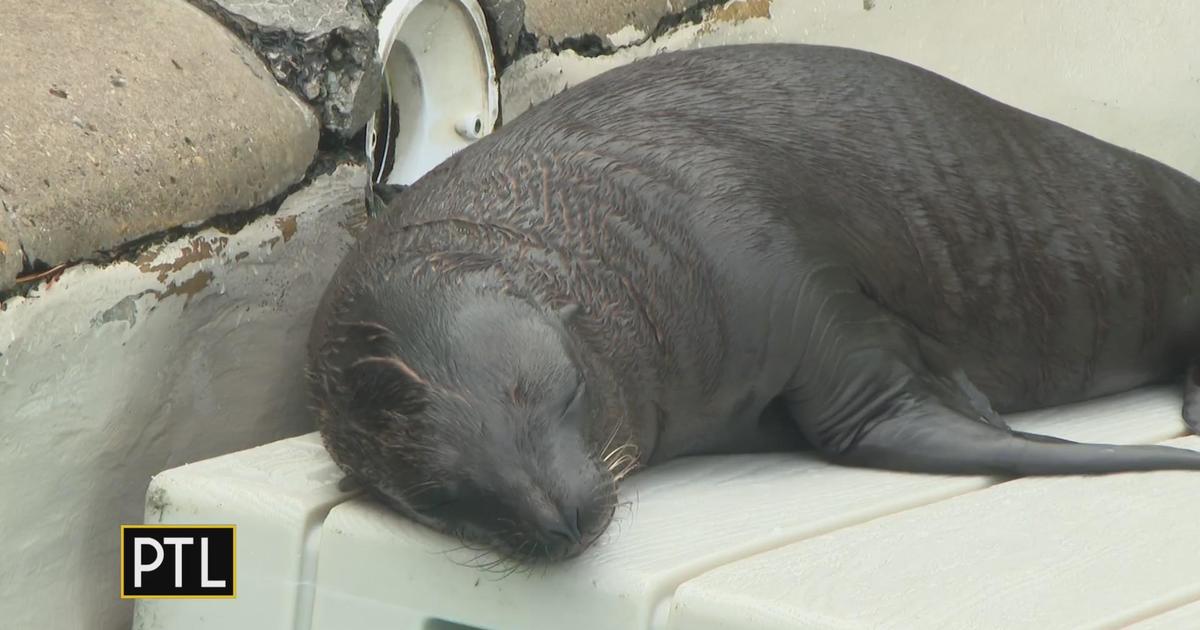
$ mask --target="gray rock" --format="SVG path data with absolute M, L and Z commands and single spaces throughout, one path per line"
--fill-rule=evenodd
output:
M 363 8 L 371 18 L 372 20 L 377 22 L 379 16 L 382 12 L 384 7 L 390 0 L 361 0 Z
M 0 270 L 0 291 L 10 288 L 21 261 L 49 265 L 86 258 L 148 234 L 261 205 L 302 179 L 318 147 L 319 127 L 313 111 L 276 82 L 251 49 L 207 15 L 182 0 L 124 0 L 119 3 L 81 2 L 51 11 L 36 3 L 6 3 L 0 15 L 0 58 L 5 60 L 0 103 Z
M 189 0 L 194 4 L 218 19 L 254 48 L 268 65 L 275 78 L 318 108 L 325 129 L 344 138 L 352 136 L 365 125 L 378 104 L 381 92 L 381 69 L 376 56 L 378 35 L 373 19 L 382 8 L 383 0 L 364 0 L 348 0 Z
M 532 52 L 536 45 L 526 29 L 525 18 L 525 0 L 480 0 L 480 6 L 486 16 L 498 66 L 503 69 L 524 53 Z

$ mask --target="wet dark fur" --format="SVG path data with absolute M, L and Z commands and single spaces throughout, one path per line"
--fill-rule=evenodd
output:
M 329 451 L 343 468 L 367 481 L 506 476 L 476 458 L 454 458 L 465 472 L 443 464 L 464 443 L 485 450 L 505 448 L 477 433 L 489 421 L 525 441 L 505 466 L 526 468 L 561 516 L 589 492 L 584 542 L 594 540 L 612 512 L 613 473 L 687 454 L 791 448 L 804 441 L 841 462 L 940 472 L 1056 473 L 1170 467 L 1159 450 L 1121 451 L 1119 460 L 1093 459 L 1097 452 L 1044 440 L 1014 464 L 1015 440 L 998 414 L 1079 400 L 1179 376 L 1197 349 L 1200 273 L 1200 184 L 1173 169 L 1053 122 L 1016 110 L 909 64 L 860 51 L 816 46 L 755 45 L 665 54 L 613 70 L 550 99 L 436 168 L 400 196 L 344 261 L 324 299 L 312 332 L 313 389 Z M 514 413 L 503 401 L 513 390 L 536 406 L 563 394 L 521 384 L 522 370 L 499 355 L 475 356 L 471 346 L 443 347 L 437 340 L 463 304 L 497 312 L 494 334 L 502 336 L 526 319 L 548 327 L 526 345 L 560 367 L 544 380 L 557 383 L 573 365 L 587 384 L 586 411 L 573 430 L 547 410 Z M 513 526 L 463 535 L 518 556 L 547 555 L 520 544 L 536 527 L 512 518 Z M 457 396 L 489 408 L 486 415 L 428 417 L 430 398 Z M 923 460 L 933 443 L 902 429 L 910 422 L 936 428 L 956 462 Z M 501 491 L 502 513 L 535 511 L 511 488 Z M 550 462 L 575 449 L 590 463 L 556 471 Z M 461 376 L 475 362 L 499 377 Z M 1196 461 L 1172 452 L 1174 467 L 1195 468 Z

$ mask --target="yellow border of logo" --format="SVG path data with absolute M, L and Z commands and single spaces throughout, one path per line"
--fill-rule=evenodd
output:
M 123 525 L 120 528 L 119 570 L 120 580 L 120 588 L 119 595 L 120 599 L 235 599 L 237 595 L 237 526 L 232 524 L 163 524 L 159 525 L 149 524 Z M 232 533 L 232 549 L 233 561 L 231 581 L 232 595 L 127 595 L 125 591 L 124 573 L 125 557 L 125 540 L 124 533 L 125 529 L 230 529 Z

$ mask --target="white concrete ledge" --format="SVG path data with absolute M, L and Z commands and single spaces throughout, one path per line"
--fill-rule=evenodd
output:
M 734 628 L 873 627 L 1083 627 L 1140 620 L 1200 601 L 1200 574 L 1193 574 L 1200 552 L 1190 549 L 1197 530 L 1192 505 L 1200 473 L 1166 472 L 1021 480 L 905 474 L 832 466 L 801 453 L 683 459 L 633 476 L 621 491 L 628 504 L 600 543 L 576 560 L 558 566 L 505 576 L 473 567 L 488 559 L 365 498 L 349 498 L 331 490 L 337 474 L 312 434 L 165 473 L 156 479 L 155 488 L 167 488 L 162 522 L 237 522 L 241 539 L 237 603 L 154 601 L 157 619 L 172 619 L 171 628 L 423 629 L 434 619 L 482 628 L 671 629 Z M 1183 434 L 1177 387 L 1155 387 L 1108 399 L 1010 418 L 1015 426 L 1080 440 L 1131 443 L 1157 443 Z M 279 492 L 300 509 L 280 510 Z M 1181 444 L 1200 449 L 1200 438 L 1184 438 Z M 151 609 L 139 604 L 139 619 Z
M 694 630 L 739 627 L 773 630 L 800 628 L 1000 628 L 1041 630 L 1120 627 L 1200 599 L 1200 580 L 1195 501 L 1200 475 L 1189 470 L 1138 474 L 1018 480 L 840 530 L 722 567 L 680 586 L 667 628 Z M 1189 437 L 1167 443 L 1197 450 L 1200 438 Z
M 342 474 L 325 453 L 318 436 L 314 433 L 168 470 L 154 477 L 147 493 L 145 523 L 232 524 L 238 525 L 237 598 L 228 600 L 139 600 L 135 608 L 134 628 L 182 629 L 199 627 L 268 630 L 290 630 L 306 627 L 312 606 L 312 594 L 321 524 L 331 507 L 353 496 L 337 489 Z

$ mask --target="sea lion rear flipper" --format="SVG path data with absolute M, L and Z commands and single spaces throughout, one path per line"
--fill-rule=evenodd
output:
M 1183 419 L 1193 434 L 1200 435 L 1200 361 L 1194 361 L 1189 366 L 1186 372 L 1184 391 L 1184 399 L 1182 413 Z
M 1051 443 L 1070 444 L 1078 443 L 1073 441 L 1058 437 L 1013 430 L 1011 432 L 1016 436 L 1031 440 Z
M 802 352 L 802 361 L 784 395 L 791 416 L 809 442 L 831 459 L 854 465 L 929 473 L 1025 475 L 1093 474 L 1141 470 L 1174 469 L 1200 470 L 1200 452 L 1163 446 L 1087 444 L 1013 431 L 996 415 L 981 413 L 981 408 L 991 410 L 984 396 L 966 381 L 949 354 L 899 317 L 881 307 L 865 294 L 845 288 L 807 297 L 819 306 L 805 323 L 820 334 L 811 334 Z
M 1072 474 L 1096 474 L 1129 471 L 1171 469 L 1200 470 L 1200 452 L 1158 445 L 1115 445 L 1079 443 L 1003 430 L 960 415 L 933 402 L 918 404 L 906 412 L 879 423 L 870 430 L 850 449 L 839 458 L 847 463 L 908 471 L 957 474 L 996 474 L 1018 476 Z

